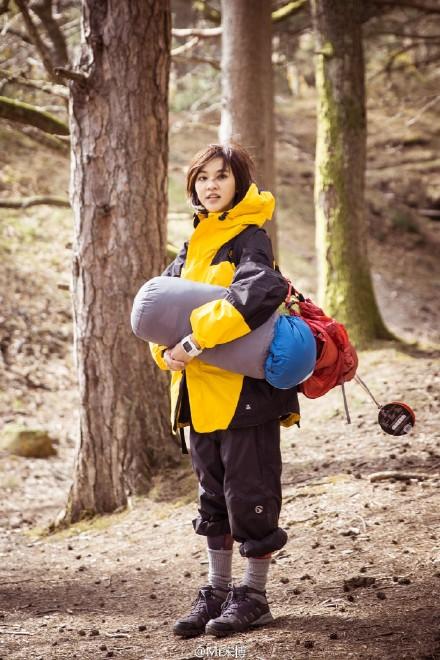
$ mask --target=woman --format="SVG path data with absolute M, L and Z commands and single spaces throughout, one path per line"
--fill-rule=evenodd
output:
M 225 146 L 213 144 L 194 156 L 187 174 L 187 194 L 195 210 L 193 234 L 163 275 L 228 287 L 226 299 L 209 302 L 195 309 L 190 316 L 192 333 L 172 347 L 149 345 L 159 368 L 172 370 L 171 392 L 174 429 L 189 425 L 192 464 L 199 481 L 199 516 L 192 522 L 196 533 L 206 536 L 209 566 L 209 584 L 201 588 L 189 614 L 176 621 L 174 633 L 187 638 L 205 632 L 221 636 L 273 621 L 265 591 L 271 553 L 285 545 L 288 536 L 278 525 L 281 502 L 280 420 L 288 426 L 300 420 L 296 388 L 285 390 L 276 389 L 264 380 L 258 380 L 208 365 L 197 358 L 204 349 L 239 338 L 265 322 L 285 299 L 288 286 L 274 262 L 270 240 L 262 226 L 273 214 L 275 203 L 272 193 L 259 191 L 253 180 L 253 164 L 247 152 L 239 145 Z M 240 554 L 248 559 L 242 584 L 230 588 L 233 539 L 241 543 Z

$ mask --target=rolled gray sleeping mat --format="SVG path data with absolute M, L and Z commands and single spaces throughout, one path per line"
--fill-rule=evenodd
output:
M 193 331 L 189 321 L 192 310 L 208 302 L 225 298 L 228 292 L 227 288 L 192 281 L 181 278 L 159 276 L 148 281 L 139 290 L 134 300 L 131 316 L 131 323 L 134 334 L 141 339 L 169 347 L 173 347 L 184 337 Z M 274 335 L 275 327 L 279 314 L 275 312 L 265 323 L 243 337 L 210 349 L 205 349 L 198 359 L 208 364 L 230 371 L 259 379 L 265 379 L 265 363 Z

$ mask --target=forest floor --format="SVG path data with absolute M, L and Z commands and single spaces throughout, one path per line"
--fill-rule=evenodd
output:
M 262 660 L 270 658 L 432 660 L 440 658 L 440 433 L 440 336 L 438 223 L 417 214 L 417 209 L 440 204 L 433 191 L 432 173 L 438 165 L 439 129 L 432 116 L 423 116 L 414 129 L 402 131 L 405 116 L 371 109 L 370 160 L 367 183 L 367 202 L 371 233 L 370 248 L 373 276 L 384 319 L 403 342 L 378 343 L 360 354 L 359 372 L 379 401 L 404 400 L 416 410 L 416 426 L 408 436 L 391 437 L 379 430 L 375 405 L 354 382 L 347 386 L 353 424 L 346 425 L 341 394 L 335 390 L 317 401 L 302 400 L 302 427 L 282 431 L 284 501 L 280 523 L 289 533 L 288 545 L 273 556 L 268 591 L 275 622 L 263 628 L 220 640 L 205 635 L 184 641 L 174 637 L 171 629 L 208 578 L 204 539 L 193 534 L 191 522 L 197 507 L 196 483 L 187 458 L 183 458 L 178 469 L 159 475 L 148 498 L 134 498 L 129 509 L 48 536 L 44 530 L 63 508 L 71 481 L 78 412 L 75 375 L 71 353 L 72 327 L 68 289 L 72 222 L 67 211 L 42 209 L 4 212 L 0 219 L 1 360 L 0 427 L 10 422 L 43 427 L 59 440 L 58 455 L 47 459 L 28 459 L 0 454 L 0 660 L 119 658 L 125 660 L 162 658 L 237 657 Z M 310 101 L 294 106 L 303 119 L 289 129 L 288 118 L 293 108 L 280 105 L 278 116 L 279 207 L 281 265 L 303 291 L 314 294 L 315 273 L 312 201 L 314 116 Z M 0 182 L 1 195 L 67 193 L 67 161 L 41 148 L 32 168 L 19 167 L 35 146 L 8 129 L 1 133 L 6 163 Z M 195 145 L 214 140 L 217 116 L 192 112 L 171 127 L 170 197 L 182 184 L 182 166 Z M 183 202 L 171 204 L 170 235 L 178 243 L 188 228 Z M 236 549 L 233 568 L 234 580 L 239 581 L 245 566 Z M 378 481 L 372 475 L 380 471 L 401 473 Z

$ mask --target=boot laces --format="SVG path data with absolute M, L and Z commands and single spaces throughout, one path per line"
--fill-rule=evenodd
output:
M 212 586 L 207 587 L 199 590 L 199 592 L 196 598 L 192 604 L 192 614 L 196 614 L 204 612 L 207 607 L 207 601 L 214 596 Z
M 222 606 L 222 616 L 228 617 L 229 616 L 234 616 L 241 602 L 248 600 L 247 588 L 246 586 L 238 587 L 233 586 Z

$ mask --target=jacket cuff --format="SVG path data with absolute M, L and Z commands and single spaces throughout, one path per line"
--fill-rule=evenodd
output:
M 159 367 L 160 369 L 165 370 L 170 370 L 166 362 L 163 357 L 163 354 L 167 347 L 163 345 L 160 345 L 149 342 L 149 346 L 151 354 L 155 362 Z

